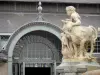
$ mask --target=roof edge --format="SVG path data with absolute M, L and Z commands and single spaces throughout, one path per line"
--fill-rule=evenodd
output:
M 91 4 L 89 3 L 94 4 L 100 4 L 100 0 L 91 0 L 93 1 L 89 0 L 5 0 L 6 1 L 17 1 L 30 2 L 40 2 L 38 1 L 45 2 L 50 2 L 54 3 L 52 2 L 56 3 L 54 2 L 59 3 L 82 3 Z M 0 0 L 0 1 L 4 1 L 4 0 Z

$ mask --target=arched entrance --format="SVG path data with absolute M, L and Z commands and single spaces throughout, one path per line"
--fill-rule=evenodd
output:
M 41 67 L 45 66 L 51 68 L 53 69 L 51 70 L 56 70 L 52 67 L 56 66 L 55 65 L 55 62 L 59 62 L 61 60 L 61 56 L 60 51 L 61 47 L 60 36 L 61 30 L 57 27 L 56 26 L 46 22 L 33 22 L 29 23 L 23 26 L 19 29 L 13 33 L 13 34 L 10 38 L 6 47 L 6 48 L 8 51 L 8 75 L 14 75 L 16 71 L 18 72 L 18 70 L 20 71 L 20 74 L 18 75 L 25 75 L 25 68 L 30 65 L 34 67 Z M 20 70 L 18 69 L 16 70 L 15 66 L 16 67 L 19 67 L 19 62 L 21 66 L 20 65 Z M 13 64 L 16 64 L 17 62 L 17 65 L 16 66 Z M 51 75 L 54 75 L 55 73 L 54 74 L 52 73 Z M 50 65 L 54 65 L 54 66 L 52 66 Z
M 27 34 L 22 37 L 17 43 L 14 49 L 13 56 L 13 69 L 16 70 L 12 73 L 17 73 L 17 74 L 13 74 L 13 75 L 17 75 L 18 73 L 20 73 L 20 75 L 24 75 L 21 73 L 21 69 L 20 71 L 18 70 L 22 68 L 17 66 L 22 66 L 23 61 L 25 65 L 26 66 L 22 69 L 25 69 L 25 75 L 27 75 L 27 71 L 26 73 L 27 70 L 29 73 L 30 69 L 37 68 L 41 68 L 40 70 L 43 69 L 49 69 L 49 71 L 51 71 L 51 75 L 54 75 L 52 74 L 54 71 L 54 64 L 55 62 L 59 63 L 61 59 L 60 49 L 61 45 L 60 40 L 54 35 L 46 31 L 42 31 L 38 30 L 40 31 L 34 31 Z M 31 74 L 34 73 L 32 70 Z M 41 73 L 45 73 L 47 72 L 43 72 Z M 39 69 L 37 69 L 38 70 L 39 72 Z M 49 75 L 50 73 L 48 74 Z

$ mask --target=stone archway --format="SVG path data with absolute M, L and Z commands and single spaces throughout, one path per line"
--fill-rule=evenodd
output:
M 61 31 L 60 28 L 59 28 L 56 26 L 50 23 L 46 22 L 42 21 L 44 22 L 33 22 L 26 24 L 25 25 L 21 27 L 13 33 L 8 42 L 6 48 L 7 51 L 8 49 L 8 75 L 13 75 L 12 72 L 12 61 L 13 51 L 16 44 L 21 37 L 30 32 L 38 30 L 41 30 L 49 32 L 53 34 L 60 39 L 61 38 L 60 35 Z

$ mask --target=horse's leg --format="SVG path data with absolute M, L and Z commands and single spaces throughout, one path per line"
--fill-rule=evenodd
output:
M 74 52 L 74 57 L 77 58 L 78 56 L 78 49 L 74 43 L 73 42 Z
M 93 43 L 94 43 L 92 39 L 91 41 L 91 47 L 90 54 L 90 58 L 92 55 L 94 50 L 94 46 Z
M 84 55 L 86 57 L 88 57 L 88 48 L 89 44 L 88 40 L 85 44 L 85 48 Z
M 86 48 L 84 48 L 86 40 L 84 38 L 82 41 L 81 39 L 80 46 L 80 53 L 79 57 L 83 58 L 84 56 L 84 49 Z

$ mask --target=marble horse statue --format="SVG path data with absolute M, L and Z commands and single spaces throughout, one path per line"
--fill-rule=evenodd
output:
M 76 11 L 75 7 L 71 6 L 70 6 L 66 7 L 66 9 L 67 15 L 71 18 L 64 20 L 62 20 L 63 24 L 62 30 L 63 32 L 61 33 L 62 47 L 62 51 L 63 57 L 64 59 L 75 58 L 80 58 L 78 59 L 86 58 L 90 59 L 92 58 L 92 54 L 94 50 L 94 45 L 97 38 L 97 30 L 92 26 L 91 25 L 87 26 L 81 26 L 81 19 L 79 15 Z M 92 47 L 91 48 L 90 53 L 86 52 L 88 51 L 88 46 Z

